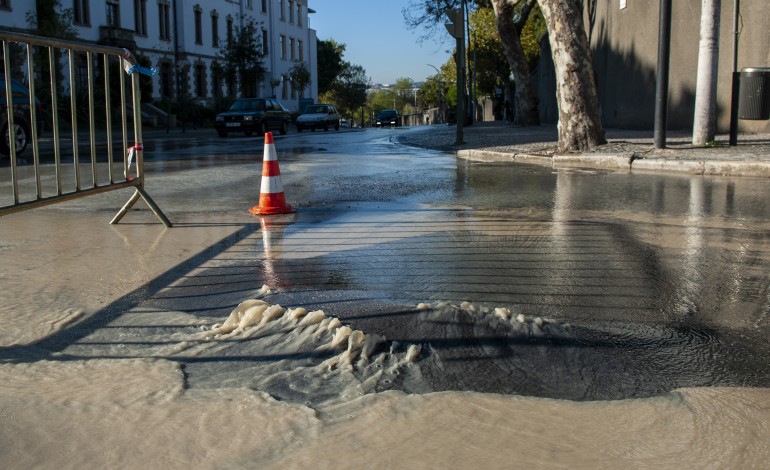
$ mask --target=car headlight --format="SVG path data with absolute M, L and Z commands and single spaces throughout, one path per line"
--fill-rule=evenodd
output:
M 255 118 L 252 116 L 246 115 L 248 116 L 244 116 L 243 120 L 246 121 L 251 121 Z

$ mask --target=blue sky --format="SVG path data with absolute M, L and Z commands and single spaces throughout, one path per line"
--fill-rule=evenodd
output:
M 424 35 L 424 30 L 407 30 L 401 10 L 409 4 L 409 0 L 310 0 L 309 7 L 317 12 L 310 15 L 309 26 L 317 31 L 317 37 L 322 40 L 332 39 L 347 46 L 344 59 L 353 64 L 360 65 L 365 69 L 372 82 L 386 84 L 395 82 L 397 78 L 406 77 L 418 82 L 437 72 L 426 64 L 439 67 L 449 59 L 450 55 L 447 50 L 452 49 L 451 41 L 442 29 L 440 33 L 441 37 L 420 42 L 420 36 Z

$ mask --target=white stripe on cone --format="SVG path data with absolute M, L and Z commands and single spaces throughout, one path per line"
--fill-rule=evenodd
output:
M 263 176 L 262 175 L 260 193 L 270 194 L 280 193 L 284 192 L 280 175 L 278 176 Z

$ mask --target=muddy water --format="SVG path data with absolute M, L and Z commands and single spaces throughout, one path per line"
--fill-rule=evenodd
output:
M 770 384 L 768 380 L 768 210 L 766 181 L 549 171 L 530 167 L 433 163 L 429 153 L 414 161 L 395 155 L 382 170 L 362 165 L 324 177 L 312 191 L 301 174 L 285 182 L 303 210 L 267 225 L 223 208 L 255 203 L 253 192 L 226 166 L 199 180 L 187 170 L 156 180 L 153 194 L 182 224 L 162 236 L 141 214 L 128 214 L 129 224 L 104 230 L 71 215 L 89 207 L 109 219 L 108 204 L 95 201 L 53 210 L 62 229 L 58 234 L 28 216 L 15 216 L 11 233 L 3 226 L 3 322 L 5 326 L 0 367 L 0 462 L 7 468 L 300 468 L 570 467 L 575 468 L 763 468 L 770 457 Z M 336 158 L 321 153 L 295 166 L 313 176 Z M 204 200 L 222 214 L 205 214 L 190 202 Z M 46 258 L 26 249 L 30 235 Z M 91 268 L 82 262 L 96 253 L 103 259 Z M 239 303 L 259 298 L 275 308 Z M 7 347 L 47 338 L 32 347 Z M 388 157 L 387 144 L 377 148 Z

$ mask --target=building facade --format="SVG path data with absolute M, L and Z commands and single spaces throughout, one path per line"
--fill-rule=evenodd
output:
M 89 42 L 127 48 L 138 58 L 160 72 L 153 77 L 152 98 L 156 100 L 174 100 L 180 97 L 191 97 L 201 105 L 211 105 L 219 96 L 276 96 L 289 110 L 297 110 L 301 99 L 317 101 L 317 74 L 316 33 L 309 25 L 309 15 L 314 12 L 304 0 L 60 0 L 60 9 L 71 11 L 78 41 Z M 264 67 L 267 71 L 262 79 L 241 86 L 223 81 L 216 71 L 222 64 L 221 51 L 241 28 L 252 23 L 257 27 L 258 40 L 262 46 Z M 27 21 L 35 16 L 36 2 L 29 0 L 0 0 L 0 26 L 22 32 L 34 29 Z M 310 72 L 310 81 L 305 89 L 299 90 L 290 82 L 289 72 L 297 62 L 304 62 Z

